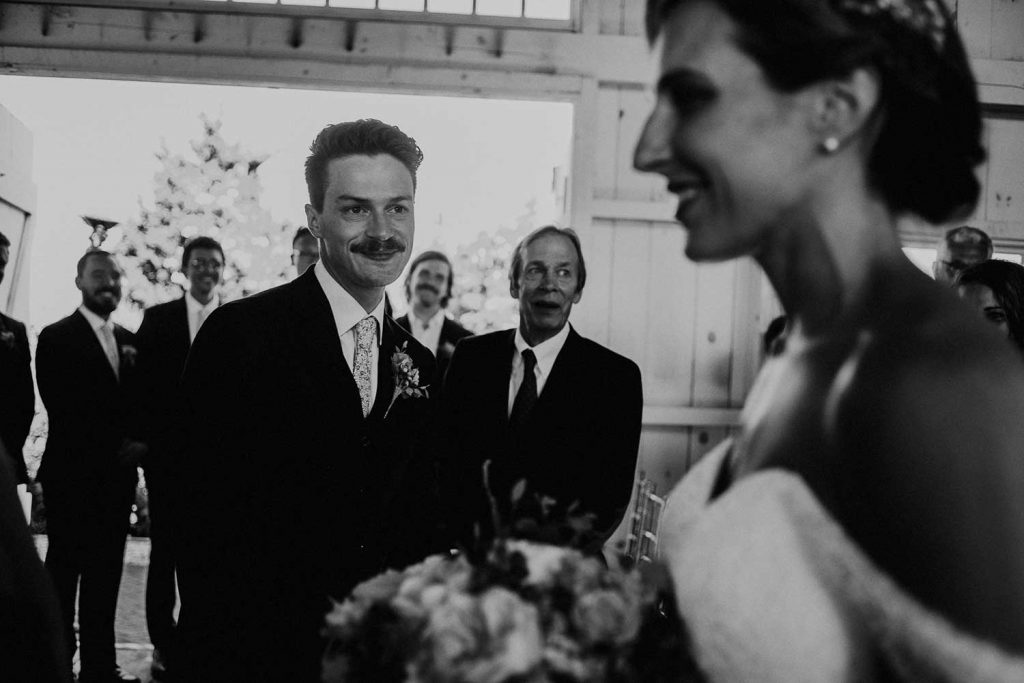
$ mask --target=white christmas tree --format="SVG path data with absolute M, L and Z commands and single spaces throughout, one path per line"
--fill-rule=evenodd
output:
M 228 301 L 285 282 L 289 264 L 291 225 L 276 222 L 260 203 L 261 185 L 257 170 L 267 157 L 242 149 L 239 144 L 228 144 L 220 133 L 222 123 L 201 115 L 204 136 L 190 143 L 194 157 L 171 153 L 166 146 L 156 155 L 163 167 L 155 175 L 155 189 L 152 209 L 140 201 L 139 217 L 122 225 L 125 235 L 112 249 L 118 254 L 127 275 L 126 299 L 134 305 L 144 307 L 178 298 L 186 281 L 181 271 L 182 247 L 188 239 L 201 235 L 213 237 L 222 244 L 226 259 L 222 294 Z

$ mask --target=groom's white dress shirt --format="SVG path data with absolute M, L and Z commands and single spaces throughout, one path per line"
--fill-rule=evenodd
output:
M 344 357 L 349 369 L 354 371 L 354 362 L 356 343 L 356 325 L 369 314 L 377 320 L 376 344 L 371 344 L 371 385 L 370 406 L 375 402 L 378 380 L 378 365 L 382 335 L 385 299 L 382 295 L 376 307 L 368 314 L 363 308 L 327 271 L 321 260 L 314 265 L 315 275 L 328 300 L 339 336 Z

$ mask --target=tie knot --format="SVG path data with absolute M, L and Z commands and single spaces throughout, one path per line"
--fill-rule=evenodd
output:
M 526 372 L 532 372 L 536 366 L 537 360 L 534 352 L 530 349 L 527 349 L 521 352 Z
M 375 336 L 377 329 L 377 321 L 375 317 L 371 316 L 368 316 L 357 323 L 356 330 L 357 338 L 362 338 Z

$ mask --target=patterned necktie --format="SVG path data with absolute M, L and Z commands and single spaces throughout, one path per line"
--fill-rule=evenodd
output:
M 523 426 L 538 398 L 535 370 L 536 358 L 533 350 L 527 349 L 522 352 L 523 368 L 523 379 L 515 398 L 509 420 L 510 427 L 515 431 Z
M 114 336 L 112 323 L 108 321 L 102 325 L 101 330 L 104 340 L 104 350 L 116 378 L 119 380 L 119 358 L 115 336 Z
M 364 418 L 368 415 L 372 406 L 371 400 L 372 388 L 372 344 L 376 343 L 377 321 L 373 316 L 367 316 L 356 325 L 356 343 L 353 366 L 353 373 L 360 395 Z

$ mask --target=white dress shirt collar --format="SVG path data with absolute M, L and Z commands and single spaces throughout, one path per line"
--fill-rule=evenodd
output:
M 186 306 L 190 340 L 193 341 L 199 330 L 197 323 L 197 316 L 201 311 L 204 322 L 215 309 L 219 306 L 220 302 L 219 296 L 215 295 L 211 299 L 206 305 L 202 304 L 192 296 L 190 292 L 186 291 L 184 296 Z
M 542 393 L 559 354 L 569 336 L 570 326 L 568 322 L 556 335 L 532 348 L 537 361 L 534 369 L 538 398 Z M 511 413 L 515 398 L 522 383 L 525 368 L 522 356 L 523 351 L 531 348 L 523 337 L 518 327 L 515 334 L 515 351 L 512 358 L 512 367 L 510 376 L 507 409 Z
M 346 333 L 357 325 L 364 318 L 371 315 L 377 319 L 377 347 L 382 344 L 382 336 L 385 299 L 383 295 L 377 306 L 368 314 L 365 310 L 327 271 L 321 260 L 314 265 L 314 273 L 329 302 L 334 319 L 339 335 Z
M 445 318 L 445 313 L 444 309 L 440 309 L 424 324 L 423 320 L 419 318 L 415 315 L 414 311 L 410 309 L 408 315 L 410 323 L 410 329 L 414 338 L 436 355 Z
M 109 323 L 112 327 L 113 323 L 109 321 L 109 317 L 106 321 L 100 316 L 89 309 L 83 304 L 78 307 L 78 311 L 84 316 L 90 325 L 94 332 L 99 333 L 101 329 Z
M 532 348 L 537 360 L 536 368 L 539 374 L 538 379 L 538 395 L 539 395 L 542 381 L 546 379 L 550 373 L 557 358 L 569 335 L 571 325 L 567 323 L 557 334 L 534 347 L 530 347 L 522 335 L 521 330 L 517 327 L 515 337 L 516 358 L 521 362 L 521 355 L 524 350 Z

